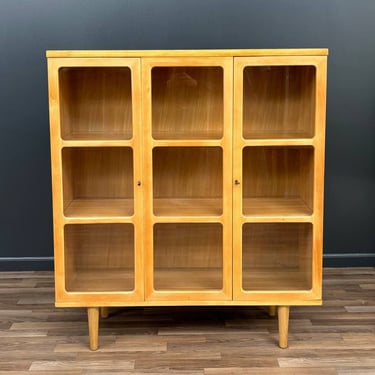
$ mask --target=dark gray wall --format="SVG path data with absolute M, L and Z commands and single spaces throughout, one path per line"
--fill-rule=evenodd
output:
M 0 269 L 37 269 L 51 266 L 53 251 L 52 242 L 48 110 L 45 49 L 190 49 L 213 48 L 291 48 L 328 47 L 330 51 L 328 78 L 325 217 L 324 246 L 326 265 L 374 265 L 375 253 L 375 0 L 192 0 L 186 1 L 162 0 L 0 0 L 0 208 Z

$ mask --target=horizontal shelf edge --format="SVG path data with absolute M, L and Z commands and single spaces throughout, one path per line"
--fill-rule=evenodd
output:
M 71 147 L 126 147 L 133 148 L 134 141 L 132 140 L 105 140 L 101 141 L 95 140 L 60 140 L 60 148 Z
M 255 216 L 247 215 L 242 215 L 243 222 L 265 223 L 270 222 L 287 223 L 300 222 L 313 223 L 314 221 L 314 216 L 274 216 L 270 215 L 264 216 L 259 216 L 253 215 Z
M 130 223 L 134 224 L 135 222 L 135 218 L 133 217 L 100 217 L 65 217 L 64 215 L 63 220 L 63 224 L 91 224 L 95 223 L 102 224 Z

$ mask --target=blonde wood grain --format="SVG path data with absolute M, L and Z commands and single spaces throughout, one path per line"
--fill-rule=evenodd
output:
M 314 134 L 315 84 L 315 66 L 288 66 L 245 66 L 243 72 L 243 138 L 248 139 L 256 139 L 311 138 Z
M 290 214 L 294 215 L 297 213 L 307 215 L 312 215 L 313 198 L 312 194 L 313 176 L 313 165 L 314 167 L 313 150 L 311 147 L 283 147 L 248 147 L 244 148 L 242 161 L 243 163 L 242 184 L 243 199 L 251 199 L 243 204 L 244 209 L 244 213 L 257 215 L 262 212 L 262 207 L 254 207 L 254 212 L 252 212 L 252 207 L 247 206 L 248 203 L 257 205 L 257 202 L 264 206 L 263 212 L 270 214 Z M 267 203 L 271 205 L 266 206 Z
M 279 306 L 278 309 L 278 314 L 279 336 L 279 344 L 280 348 L 284 349 L 288 347 L 288 337 L 289 315 L 289 310 L 290 310 L 289 306 Z
M 179 67 L 154 67 L 151 72 L 152 100 L 152 134 L 154 139 L 221 139 L 223 134 L 223 67 Z
M 177 217 L 186 216 L 213 216 L 220 217 L 222 214 L 222 199 L 218 198 L 154 198 L 154 212 L 155 216 L 173 216 Z
M 135 262 L 134 229 L 133 225 L 129 224 L 84 224 L 80 225 L 65 225 L 65 265 L 66 263 L 65 287 L 68 292 L 123 291 L 132 291 L 135 286 L 134 278 Z
M 126 200 L 127 205 L 122 204 L 123 211 L 122 216 L 128 214 L 132 215 L 134 211 L 134 204 L 132 201 L 134 197 L 134 189 L 133 150 L 130 148 L 101 148 L 92 147 L 88 148 L 64 148 L 62 152 L 64 179 L 63 185 L 64 189 L 64 193 L 65 215 L 74 214 L 78 216 L 84 216 L 88 214 L 100 216 L 100 214 L 107 215 L 113 211 L 116 198 L 121 199 L 121 204 Z M 83 208 L 83 212 L 79 212 L 79 208 Z M 129 208 L 129 203 L 133 204 Z M 105 207 L 107 203 L 110 207 Z M 119 213 L 119 207 L 116 212 Z M 98 209 L 97 213 L 94 209 Z
M 248 223 L 243 225 L 242 242 L 243 247 L 242 256 L 242 276 L 243 274 L 242 286 L 243 290 L 309 290 L 312 286 L 312 225 L 308 223 Z
M 132 115 L 131 72 L 129 67 L 67 67 L 59 69 L 61 112 L 61 120 L 62 138 L 83 140 L 88 139 L 132 139 Z
M 88 199 L 90 198 L 78 199 L 78 198 L 73 200 L 66 206 L 65 213 L 66 217 L 129 217 L 133 215 L 134 211 L 134 200 L 121 198 L 115 199 L 103 198 L 105 199 Z
M 174 202 L 178 203 L 178 199 L 182 199 L 182 205 L 175 204 L 171 206 L 171 214 L 177 215 L 179 207 L 183 211 L 179 214 L 182 216 L 184 212 L 184 199 L 189 199 L 192 204 L 193 212 L 204 199 L 208 199 L 210 203 L 216 203 L 220 204 L 211 211 L 220 214 L 223 212 L 222 198 L 223 196 L 223 153 L 221 148 L 215 147 L 159 147 L 154 149 L 153 154 L 153 198 L 158 200 L 163 199 L 166 204 L 170 198 Z M 207 210 L 206 205 L 202 205 L 202 215 L 207 214 Z M 160 215 L 159 210 L 157 206 L 154 210 L 155 215 Z M 166 205 L 162 211 L 167 211 Z M 193 204 L 195 198 L 199 200 Z
M 324 56 L 328 55 L 328 49 L 323 48 L 309 49 L 304 49 L 231 49 L 187 50 L 116 50 L 96 50 L 92 51 L 88 50 L 83 51 L 59 50 L 51 50 L 46 53 L 47 57 L 52 58 L 61 57 L 65 58 L 72 57 L 82 58 L 91 57 L 156 57 L 164 56 L 181 57 L 202 56 L 206 57 L 233 56 L 290 56 Z
M 245 198 L 243 200 L 243 214 L 247 216 L 253 216 L 280 217 L 284 218 L 290 216 L 310 216 L 312 213 L 312 209 L 307 206 L 304 200 L 299 197 L 288 196 L 286 197 L 267 197 Z
M 216 247 L 215 259 L 220 257 L 222 264 L 221 275 L 215 285 L 199 276 L 191 293 L 178 282 L 178 287 L 166 285 L 166 290 L 161 290 L 166 273 L 154 267 L 156 252 L 161 254 L 162 245 L 156 248 L 153 237 L 145 239 L 146 259 L 146 295 L 148 301 L 173 301 L 177 299 L 189 301 L 197 298 L 200 302 L 211 298 L 220 300 L 231 298 L 231 277 L 232 273 L 231 250 L 231 174 L 232 154 L 231 150 L 232 136 L 232 58 L 174 58 L 156 58 L 142 59 L 144 104 L 145 146 L 145 181 L 148 186 L 153 186 L 153 191 L 145 191 L 145 223 L 147 227 L 146 233 L 153 233 L 153 226 L 159 221 L 187 222 L 190 220 L 202 222 L 203 218 L 209 222 L 218 221 L 224 226 L 220 241 L 209 247 L 202 255 L 206 257 Z M 168 248 L 173 260 L 186 246 L 180 242 L 173 251 L 171 244 L 177 239 L 172 235 Z M 202 245 L 198 243 L 183 258 L 192 262 Z M 193 234 L 187 232 L 183 237 L 192 238 Z M 191 266 L 191 271 L 195 275 L 199 274 Z M 187 272 L 188 268 L 180 270 Z
M 107 307 L 101 307 L 100 310 L 100 317 L 104 319 L 108 318 L 109 316 L 109 308 Z
M 89 344 L 90 350 L 95 351 L 98 349 L 98 341 L 99 319 L 99 308 L 97 307 L 89 307 L 87 310 L 88 316 L 89 338 Z
M 271 317 L 275 317 L 276 315 L 277 307 L 275 306 L 269 306 L 268 309 L 268 315 Z

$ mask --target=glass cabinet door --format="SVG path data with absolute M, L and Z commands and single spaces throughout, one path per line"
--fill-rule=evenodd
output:
M 317 275 L 321 274 L 321 265 L 318 261 L 321 248 L 322 216 L 313 214 L 321 211 L 323 196 L 319 183 L 323 178 L 323 160 L 324 152 L 319 141 L 323 136 L 324 122 L 323 112 L 318 104 L 325 89 L 325 59 L 319 57 L 299 56 L 281 57 L 239 57 L 234 59 L 234 175 L 233 212 L 234 298 L 279 304 L 288 301 L 291 297 L 302 298 L 319 298 L 320 287 Z
M 145 58 L 142 63 L 143 85 L 143 109 L 145 130 L 144 141 L 145 179 L 147 183 L 144 212 L 147 240 L 145 251 L 145 264 L 146 276 L 145 295 L 148 300 L 215 300 L 231 299 L 232 271 L 231 215 L 232 195 L 231 177 L 232 159 L 232 58 L 175 58 Z

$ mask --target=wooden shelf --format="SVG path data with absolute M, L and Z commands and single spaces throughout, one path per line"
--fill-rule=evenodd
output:
M 61 135 L 63 139 L 67 140 L 132 139 L 132 103 L 131 80 L 131 71 L 129 67 L 67 67 L 59 70 L 61 114 Z
M 242 289 L 247 290 L 269 291 L 286 290 L 309 290 L 312 286 L 312 224 L 308 223 L 245 223 L 242 228 Z
M 223 67 L 154 67 L 151 72 L 152 78 L 152 135 L 154 139 L 220 139 L 223 135 L 223 119 L 224 115 L 223 104 L 224 96 Z
M 197 198 L 190 199 L 182 198 L 176 198 L 172 199 L 168 198 L 159 198 L 154 200 L 154 204 L 153 208 L 155 216 L 219 216 L 223 213 L 222 205 L 222 199 L 217 199 L 213 198 L 209 199 Z
M 172 133 L 170 130 L 160 131 L 153 131 L 153 138 L 156 140 L 182 140 L 180 141 L 187 140 L 217 140 L 221 139 L 223 134 L 222 131 L 212 130 L 206 130 L 202 129 L 194 132 L 194 134 L 190 134 L 185 131 L 178 131 L 178 129 L 174 129 Z
M 312 209 L 299 197 L 274 197 L 270 198 L 264 197 L 257 198 L 243 198 L 243 214 L 247 216 L 308 216 L 312 215 Z
M 133 200 L 134 192 L 133 163 L 133 150 L 129 147 L 72 147 L 63 149 L 62 153 L 64 182 L 63 180 L 64 204 L 64 212 L 65 216 L 129 216 L 133 214 L 134 210 Z
M 89 270 L 78 270 L 70 274 L 66 281 L 66 287 L 67 291 L 72 292 L 90 293 L 94 292 L 98 293 L 105 292 L 129 292 L 134 290 L 134 270 L 130 269 L 112 269 L 108 270 L 98 269 L 93 269 Z
M 134 201 L 131 199 L 74 199 L 66 206 L 65 211 L 65 216 L 70 217 L 131 217 L 134 213 Z
M 222 269 L 218 268 L 156 268 L 154 272 L 154 289 L 160 291 L 180 291 L 184 292 L 193 291 L 204 291 L 221 290 L 223 286 L 223 273 Z
M 81 131 L 79 132 L 71 132 L 65 134 L 64 140 L 75 141 L 103 141 L 107 140 L 111 141 L 120 140 L 130 140 L 132 136 L 131 132 L 127 133 L 122 132 L 96 131 Z
M 66 290 L 72 292 L 85 292 L 131 290 L 134 288 L 134 267 L 135 262 L 134 237 L 134 228 L 132 224 L 67 224 L 64 229 L 65 255 L 65 282 Z
M 243 198 L 243 214 L 248 215 L 312 215 L 313 199 L 314 159 L 314 149 L 310 146 L 249 146 L 243 148 L 243 188 L 242 192 Z
M 251 140 L 251 139 L 258 140 L 262 139 L 267 140 L 273 140 L 280 139 L 284 140 L 289 139 L 291 140 L 296 139 L 307 139 L 312 138 L 311 132 L 307 132 L 302 130 L 300 131 L 293 131 L 293 130 L 282 132 L 276 132 L 273 129 L 277 127 L 276 123 L 275 125 L 270 125 L 270 130 L 263 129 L 261 130 L 255 130 L 245 133 L 243 138 Z M 253 126 L 256 127 L 256 125 Z
M 312 280 L 305 279 L 307 276 L 304 270 L 293 268 L 267 267 L 269 268 L 255 268 L 243 269 L 243 275 L 242 288 L 246 291 L 290 291 L 311 290 Z
M 315 108 L 315 66 L 246 66 L 243 71 L 243 139 L 310 138 L 314 136 Z
M 223 187 L 223 162 L 222 158 L 223 152 L 222 148 L 218 147 L 157 147 L 153 149 L 153 193 L 154 215 L 221 215 L 223 209 L 222 205 Z M 190 208 L 187 204 L 191 204 Z
M 154 260 L 153 264 L 154 286 L 156 290 L 186 290 L 223 289 L 223 226 L 218 223 L 158 223 L 154 225 L 153 235 L 154 247 Z

